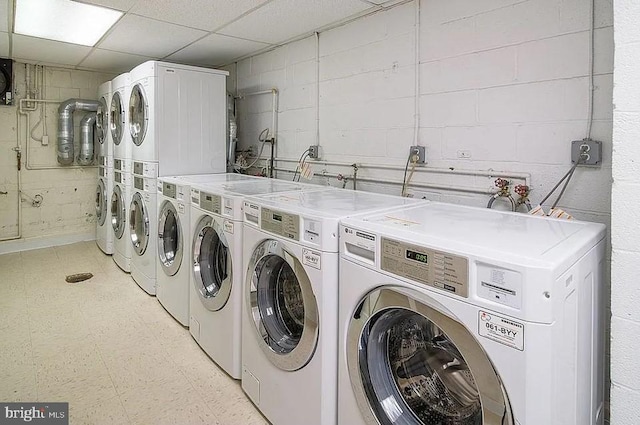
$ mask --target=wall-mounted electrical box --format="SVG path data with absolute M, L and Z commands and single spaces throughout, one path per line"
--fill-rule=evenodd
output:
M 602 142 L 589 139 L 571 141 L 572 164 L 575 164 L 580 158 L 580 165 L 591 166 L 602 166 Z
M 10 59 L 0 58 L 0 106 L 13 105 L 13 60 Z

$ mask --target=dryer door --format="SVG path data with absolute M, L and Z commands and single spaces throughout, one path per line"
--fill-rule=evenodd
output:
M 362 414 L 368 424 L 397 425 L 514 425 L 509 402 L 503 385 L 486 353 L 465 326 L 451 316 L 437 303 L 427 304 L 409 291 L 389 287 L 372 291 L 361 302 L 352 316 L 347 335 L 347 359 L 352 386 Z
M 97 138 L 101 146 L 105 146 L 108 128 L 108 114 L 105 96 L 101 96 L 96 114 L 96 120 Z M 106 152 L 106 149 L 102 148 L 102 152 Z
M 175 207 L 171 202 L 165 200 L 160 209 L 158 225 L 158 251 L 160 263 L 164 272 L 168 276 L 174 276 L 178 271 L 181 265 L 183 253 L 183 240 L 182 229 L 179 217 Z
M 193 246 L 193 281 L 202 303 L 209 311 L 217 311 L 223 308 L 229 299 L 232 287 L 232 260 L 229 250 L 228 242 L 219 223 L 210 216 L 203 216 L 195 227 Z
M 129 128 L 132 140 L 138 147 L 143 143 L 147 128 L 149 116 L 148 105 L 144 90 L 141 84 L 136 84 L 133 88 L 130 98 L 129 113 Z
M 144 254 L 147 248 L 149 239 L 149 215 L 143 199 L 139 192 L 136 192 L 133 197 L 131 202 L 129 214 L 129 223 L 130 235 L 134 250 L 139 257 Z
M 96 206 L 95 204 L 96 211 L 96 215 L 99 227 L 105 224 L 107 213 L 107 197 L 105 184 L 103 179 L 99 179 L 99 181 L 96 190 Z
M 120 92 L 114 92 L 113 95 L 110 108 L 110 113 L 109 126 L 111 133 L 113 142 L 116 146 L 121 144 L 123 134 L 123 130 L 125 123 L 125 116 L 124 105 L 123 105 Z
M 317 302 L 309 279 L 300 261 L 286 249 L 282 243 L 274 240 L 265 240 L 254 250 L 247 273 L 246 303 L 261 346 L 266 356 L 274 365 L 283 370 L 294 371 L 302 368 L 311 360 L 317 346 L 319 333 L 318 326 L 319 320 Z
M 120 186 L 116 185 L 112 194 L 111 203 L 111 220 L 115 235 L 117 239 L 121 239 L 123 235 L 126 224 L 126 207 L 123 193 Z

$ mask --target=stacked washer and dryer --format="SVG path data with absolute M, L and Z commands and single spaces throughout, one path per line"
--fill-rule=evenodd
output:
M 242 326 L 242 388 L 270 422 L 279 425 L 317 424 L 335 425 L 337 414 L 338 328 L 338 228 L 340 219 L 353 215 L 376 211 L 391 210 L 425 202 L 407 198 L 347 190 L 331 189 L 319 191 L 296 192 L 249 197 L 244 202 L 243 268 L 246 278 L 244 292 Z
M 130 85 L 130 75 L 126 73 L 118 76 L 111 83 L 112 92 L 109 117 L 109 127 L 113 144 L 113 192 L 111 196 L 111 221 L 114 233 L 114 240 L 113 261 L 125 272 L 131 272 L 131 257 L 132 247 L 127 226 L 129 205 L 131 201 L 131 156 L 132 152 L 129 132 L 126 130 Z
M 226 139 L 227 126 L 226 103 L 226 71 L 222 71 L 153 61 L 148 61 L 131 70 L 128 128 L 132 145 L 132 174 L 133 192 L 130 210 L 129 227 L 133 249 L 131 265 L 131 276 L 138 285 L 151 295 L 156 295 L 158 214 L 157 203 L 157 177 L 162 176 L 224 173 L 226 169 Z
M 111 102 L 111 81 L 101 84 L 99 90 L 99 104 L 96 116 L 96 125 L 98 145 L 97 158 L 99 175 L 98 184 L 96 190 L 96 217 L 97 221 L 96 234 L 96 239 L 98 247 L 107 255 L 112 255 L 114 251 L 114 233 L 110 217 L 110 201 L 113 189 L 113 144 L 109 127 L 109 110 Z

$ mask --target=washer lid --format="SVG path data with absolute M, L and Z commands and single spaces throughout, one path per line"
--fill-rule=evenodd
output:
M 110 108 L 109 127 L 111 132 L 113 143 L 118 146 L 121 143 L 123 135 L 123 130 L 125 123 L 125 116 L 124 105 L 121 96 L 120 92 L 116 91 L 113 95 L 111 102 Z
M 163 270 L 167 276 L 174 276 L 179 270 L 182 263 L 183 251 L 183 235 L 182 226 L 177 210 L 171 201 L 164 201 L 159 212 L 158 229 L 158 250 L 159 260 Z
M 434 301 L 430 304 L 412 296 L 412 291 L 389 287 L 372 291 L 362 299 L 350 320 L 347 337 L 347 359 L 352 387 L 359 407 L 367 424 L 400 425 L 514 425 L 510 404 L 504 387 L 485 351 L 465 326 Z
M 140 146 L 144 141 L 147 129 L 149 117 L 148 103 L 142 85 L 139 83 L 132 88 L 129 105 L 129 130 L 133 141 L 135 145 Z
M 96 214 L 99 226 L 103 226 L 105 224 L 107 213 L 107 197 L 105 184 L 103 179 L 101 178 L 98 182 L 96 190 L 96 198 L 95 202 Z
M 129 216 L 129 225 L 131 241 L 135 252 L 140 256 L 146 252 L 149 240 L 149 227 L 150 227 L 148 211 L 142 198 L 139 192 L 136 192 L 133 196 L 130 207 Z

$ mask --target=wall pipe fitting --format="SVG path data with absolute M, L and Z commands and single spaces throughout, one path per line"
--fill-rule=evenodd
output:
M 84 166 L 92 164 L 94 157 L 94 127 L 97 115 L 96 112 L 91 112 L 83 116 L 81 123 L 80 153 L 77 158 L 77 163 Z
M 61 165 L 69 165 L 73 164 L 74 158 L 74 138 L 73 113 L 77 110 L 96 112 L 100 103 L 94 100 L 76 99 L 68 99 L 60 104 L 58 110 L 59 114 L 58 121 L 58 137 L 57 142 L 58 146 L 57 159 Z

